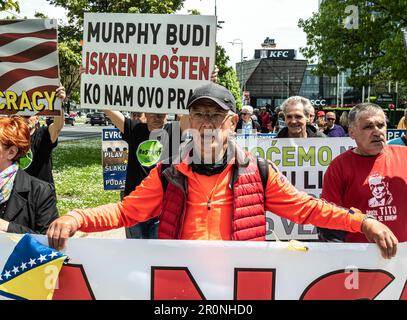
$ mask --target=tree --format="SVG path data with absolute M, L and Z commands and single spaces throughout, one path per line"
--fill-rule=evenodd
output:
M 18 12 L 20 12 L 20 9 L 18 1 L 8 0 L 0 0 L 0 11 L 9 10 L 14 10 Z
M 333 76 L 348 69 L 352 70 L 352 75 L 348 82 L 355 86 L 361 86 L 377 80 L 390 80 L 407 81 L 407 61 L 404 51 L 402 29 L 407 26 L 407 1 L 394 1 L 376 0 L 367 2 L 363 0 L 326 0 L 321 3 L 319 12 L 314 14 L 307 20 L 300 19 L 299 25 L 307 35 L 307 46 L 301 50 L 305 57 L 312 61 L 317 63 L 316 74 Z
M 226 66 L 229 58 L 226 54 L 225 50 L 222 46 L 218 45 L 216 47 L 216 64 L 219 70 L 218 73 L 218 78 L 217 83 L 225 87 L 232 92 L 236 100 L 238 110 L 240 110 L 242 106 L 242 99 L 240 95 L 240 88 L 239 84 L 235 70 L 231 67 Z

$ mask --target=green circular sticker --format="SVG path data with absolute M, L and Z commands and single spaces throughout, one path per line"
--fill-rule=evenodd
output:
M 141 165 L 143 166 L 150 167 L 157 164 L 157 163 L 160 159 L 163 147 L 163 146 L 159 141 L 155 140 L 148 140 L 143 142 L 138 146 L 136 153 L 137 157 L 137 158 Z
M 23 170 L 27 168 L 31 165 L 32 161 L 32 153 L 31 149 L 30 149 L 25 156 L 20 158 L 19 161 L 19 165 L 20 169 L 24 169 Z

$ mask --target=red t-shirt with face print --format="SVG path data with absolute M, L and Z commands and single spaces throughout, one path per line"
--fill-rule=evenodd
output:
M 373 215 L 381 222 L 388 226 L 396 236 L 400 242 L 407 241 L 407 148 L 403 146 L 385 146 L 383 152 L 376 156 L 363 156 L 355 154 L 351 149 L 335 158 L 331 163 L 324 177 L 322 198 L 328 201 L 347 208 L 352 207 L 358 208 L 364 213 L 368 213 Z M 345 242 L 368 242 L 363 233 L 347 233 Z

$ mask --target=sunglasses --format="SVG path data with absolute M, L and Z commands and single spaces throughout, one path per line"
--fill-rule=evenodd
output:
M 337 119 L 333 118 L 327 118 L 327 121 L 335 121 Z

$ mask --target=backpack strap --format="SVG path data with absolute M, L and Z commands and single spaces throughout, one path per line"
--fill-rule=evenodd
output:
M 264 192 L 265 194 L 268 178 L 269 168 L 269 164 L 267 160 L 263 159 L 264 158 L 257 157 L 257 166 L 258 166 L 262 182 Z
M 168 185 L 168 181 L 164 176 L 162 173 L 168 168 L 171 166 L 171 163 L 167 163 L 159 162 L 157 165 L 158 174 L 159 174 L 164 193 L 165 193 Z

